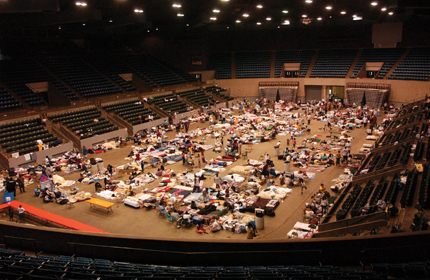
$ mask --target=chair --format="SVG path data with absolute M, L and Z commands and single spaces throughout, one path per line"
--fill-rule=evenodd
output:
M 168 223 L 173 223 L 173 219 L 172 218 L 169 214 L 165 214 L 165 215 L 167 219 Z

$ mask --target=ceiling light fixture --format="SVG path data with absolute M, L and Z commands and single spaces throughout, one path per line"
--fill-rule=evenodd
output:
M 289 20 L 285 20 L 282 24 L 283 25 L 290 25 L 290 21 Z
M 83 2 L 75 2 L 75 5 L 80 6 L 87 6 L 87 3 Z
M 288 10 L 283 10 L 282 13 L 287 14 L 288 12 Z
M 363 19 L 362 17 L 354 17 L 353 20 L 355 21 L 359 21 Z
M 86 24 L 84 23 L 81 25 L 86 26 Z
M 277 26 L 278 30 L 280 27 L 281 26 Z
M 147 30 L 148 34 L 150 31 L 151 30 Z
M 256 7 L 259 9 L 262 9 L 264 7 L 260 4 L 259 3 Z
M 243 17 L 249 17 L 249 14 L 245 13 L 244 12 Z
M 223 2 L 229 2 L 229 0 L 220 0 Z
M 155 29 L 157 32 L 159 30 L 157 26 Z
M 58 29 L 61 30 L 61 26 L 59 26 Z
M 241 23 L 241 21 L 240 20 L 236 20 L 236 23 Z
M 320 21 L 322 20 L 322 17 L 318 17 L 317 20 Z
M 261 22 L 258 22 L 255 24 L 260 25 L 261 25 Z
M 302 18 L 306 18 L 307 16 L 308 15 L 304 14 L 303 13 Z
M 391 11 L 387 14 L 392 15 L 395 13 Z
M 314 0 L 306 0 L 305 2 L 309 4 L 314 2 L 312 1 Z
M 137 13 L 143 13 L 143 10 L 141 9 L 134 9 L 134 12 Z
M 341 14 L 344 15 L 346 14 L 346 11 L 341 11 Z
M 386 6 L 385 8 L 384 6 L 382 9 L 381 7 L 381 11 L 383 11 L 383 12 L 387 10 Z
M 214 9 L 213 12 L 216 13 L 220 13 L 220 10 L 218 9 Z
M 358 16 L 356 15 L 355 13 L 352 17 L 354 18 Z
M 273 19 L 271 17 L 267 17 L 266 19 L 267 21 L 271 21 Z
M 111 23 L 114 21 L 111 19 L 108 21 Z
M 184 17 L 184 14 L 180 13 L 178 13 L 177 16 L 180 17 Z
M 371 5 L 373 6 L 377 6 L 378 4 L 378 2 L 374 1 L 376 2 L 372 2 Z
M 218 19 L 215 17 L 210 17 L 210 20 L 214 21 Z
M 172 3 L 172 7 L 177 8 L 181 8 L 182 7 L 181 4 L 174 3 L 173 5 Z
M 188 28 L 189 24 L 189 23 L 187 23 L 186 25 Z
M 329 5 L 325 7 L 327 11 L 328 10 L 331 10 L 332 8 L 333 7 Z

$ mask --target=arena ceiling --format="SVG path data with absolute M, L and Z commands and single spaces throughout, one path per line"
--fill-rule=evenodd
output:
M 426 0 L 258 0 L 0 0 L 0 28 L 6 29 L 27 28 L 73 28 L 106 30 L 110 28 L 125 26 L 155 30 L 176 26 L 180 26 L 194 30 L 204 27 L 214 30 L 220 29 L 291 28 L 307 25 L 326 25 L 333 24 L 337 25 L 382 22 L 404 21 L 412 17 L 430 17 L 430 1 Z

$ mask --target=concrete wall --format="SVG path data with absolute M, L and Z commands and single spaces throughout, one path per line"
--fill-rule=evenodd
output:
M 40 164 L 44 164 L 46 156 L 52 158 L 54 154 L 55 155 L 64 153 L 69 151 L 73 149 L 73 144 L 74 143 L 70 142 L 69 143 L 63 144 L 56 147 L 52 147 L 46 150 L 35 152 L 33 154 L 36 162 Z M 21 155 L 17 158 L 11 158 L 7 161 L 9 161 L 9 167 L 13 167 L 16 168 L 20 166 L 21 165 L 28 163 L 34 163 L 34 160 L 26 161 L 24 157 L 24 155 Z
M 109 142 L 107 141 L 114 138 L 123 137 L 125 138 L 128 137 L 128 133 L 126 128 L 122 128 L 124 129 L 118 129 L 118 130 L 103 134 L 80 140 L 81 147 L 82 149 L 84 145 L 88 148 L 91 147 L 95 144 Z
M 222 102 L 224 103 L 220 103 L 215 105 L 215 109 L 225 108 L 227 106 L 226 102 Z M 212 107 L 211 109 L 213 109 Z
M 195 110 L 187 112 L 186 112 L 175 115 L 177 116 L 173 119 L 173 123 L 176 124 L 184 119 L 189 117 L 194 114 L 198 114 L 199 110 Z
M 317 85 L 322 86 L 322 97 L 325 96 L 325 90 L 327 86 L 344 86 L 346 90 L 347 83 L 381 84 L 391 84 L 391 90 L 389 98 L 390 103 L 400 104 L 409 102 L 418 99 L 423 99 L 427 93 L 430 97 L 430 82 L 420 81 L 412 81 L 376 79 L 350 79 L 328 78 L 264 78 L 260 79 L 243 79 L 215 80 L 218 86 L 229 89 L 232 96 L 241 97 L 253 98 L 260 95 L 258 87 L 258 82 L 292 81 L 299 82 L 297 97 L 298 100 L 304 100 L 305 94 L 305 85 Z
M 124 102 L 131 101 L 133 100 L 137 102 L 140 100 L 136 97 L 132 97 L 130 98 L 126 98 L 119 100 L 107 102 L 101 103 L 101 105 L 102 107 L 107 105 L 123 103 Z
M 145 123 L 136 125 L 133 126 L 133 134 L 144 129 L 146 129 L 150 130 L 151 127 L 157 126 L 163 124 L 166 119 L 168 122 L 168 118 L 166 117 L 164 118 L 162 118 Z
M 244 233 L 242 240 L 214 239 L 209 240 L 193 239 L 191 233 L 189 238 L 174 238 L 160 239 L 156 237 L 143 239 L 137 235 L 127 235 L 79 232 L 72 230 L 28 226 L 4 221 L 0 221 L 0 242 L 10 248 L 63 255 L 73 255 L 80 257 L 101 258 L 110 260 L 163 265 L 193 266 L 198 265 L 239 265 L 243 266 L 256 265 L 292 265 L 296 264 L 309 265 L 352 265 L 359 266 L 360 261 L 367 265 L 373 262 L 385 262 L 392 263 L 421 261 L 429 259 L 430 254 L 429 231 L 339 238 L 319 238 L 307 240 L 293 239 L 255 240 L 247 240 Z

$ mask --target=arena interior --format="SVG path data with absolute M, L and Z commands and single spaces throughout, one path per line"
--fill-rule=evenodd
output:
M 430 2 L 423 0 L 290 0 L 159 0 L 0 0 L 0 164 L 4 189 L 0 220 L 0 279 L 404 279 L 425 279 L 430 277 L 429 211 L 430 207 L 429 125 L 430 113 Z M 200 172 L 206 175 L 205 190 L 213 186 L 215 173 L 227 180 L 232 173 L 243 179 L 240 183 L 230 176 L 235 191 L 215 190 L 218 194 L 206 203 L 196 200 L 206 213 L 195 215 L 189 226 L 161 213 L 159 203 L 188 215 L 192 185 L 186 183 L 188 177 Z M 51 194 L 44 192 L 47 157 L 51 160 L 52 174 L 63 180 Z M 193 150 L 194 162 L 185 166 L 181 160 L 185 136 L 206 151 Z M 153 155 L 145 138 L 160 131 L 163 138 Z M 278 174 L 296 175 L 296 185 L 284 189 Z M 9 192 L 7 182 L 23 177 L 24 192 L 16 185 L 15 196 Z M 285 148 L 310 156 L 311 160 L 289 160 Z M 114 197 L 100 197 L 93 180 L 112 193 Z M 209 164 L 220 163 L 221 169 L 207 169 L 199 163 L 203 155 Z M 346 161 L 335 165 L 336 153 L 348 150 Z M 254 175 L 260 187 L 254 194 L 248 188 Z M 169 172 L 155 178 L 144 174 L 156 174 L 163 164 Z M 96 179 L 109 173 L 108 166 L 113 168 L 108 183 Z M 224 226 L 220 231 L 211 232 L 214 219 Z M 297 178 L 304 169 L 306 174 L 304 189 Z M 256 223 L 256 234 L 250 238 L 250 220 Z M 241 137 L 240 148 L 234 150 L 234 137 Z M 266 178 L 260 175 L 270 163 L 271 172 Z M 139 146 L 149 151 L 136 159 Z M 168 198 L 176 195 L 181 200 L 170 205 Z M 145 183 L 128 187 L 138 177 Z M 261 167 L 246 168 L 252 162 L 261 162 Z M 328 197 L 327 212 L 319 204 Z M 204 235 L 193 227 L 203 224 Z M 231 213 L 218 204 L 233 207 Z M 173 152 L 167 155 L 160 152 L 172 148 Z M 21 216 L 20 205 L 26 209 Z

